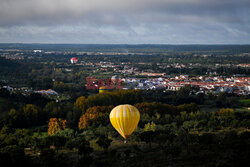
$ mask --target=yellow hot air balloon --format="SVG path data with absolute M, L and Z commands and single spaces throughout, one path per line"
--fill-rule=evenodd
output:
M 103 86 L 99 88 L 99 93 L 103 93 L 108 92 L 110 91 L 109 87 L 105 86 Z
M 140 118 L 140 114 L 137 108 L 131 105 L 127 104 L 123 105 L 121 105 L 114 107 L 110 113 L 110 119 L 111 123 L 113 126 L 125 140 L 131 135 L 137 126 L 139 122 Z

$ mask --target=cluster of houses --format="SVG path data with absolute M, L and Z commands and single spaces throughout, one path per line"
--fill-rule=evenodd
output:
M 139 89 L 143 90 L 154 89 L 164 89 L 164 91 L 177 91 L 186 85 L 190 85 L 193 87 L 199 88 L 199 91 L 196 93 L 213 93 L 217 94 L 221 92 L 238 94 L 239 95 L 246 95 L 250 94 L 250 77 L 242 77 L 234 76 L 230 77 L 218 76 L 216 72 L 210 73 L 206 73 L 212 76 L 201 76 L 191 77 L 187 75 L 172 76 L 165 73 L 157 73 L 153 71 L 145 70 L 147 71 L 141 71 L 136 67 L 131 67 L 131 63 L 122 63 L 117 65 L 112 62 L 99 62 L 92 66 L 98 66 L 101 68 L 96 68 L 101 71 L 105 71 L 108 67 L 113 69 L 117 74 L 132 74 L 136 78 L 124 78 L 120 79 L 125 83 L 124 89 Z M 182 64 L 174 64 L 177 66 L 183 68 Z M 143 63 L 143 65 L 147 65 L 151 63 Z M 142 64 L 141 62 L 137 64 Z
M 17 53 L 13 54 L 6 53 L 2 54 L 1 53 L 0 57 L 2 57 L 6 59 L 13 60 L 23 60 L 24 58 L 25 57 L 21 54 Z
M 231 93 L 239 95 L 250 95 L 250 77 L 231 77 L 229 78 L 220 76 L 208 77 L 200 76 L 194 77 L 190 77 L 187 75 L 180 75 L 178 76 L 169 76 L 149 78 L 120 78 L 114 75 L 111 79 L 113 83 L 116 80 L 121 80 L 124 84 L 122 83 L 123 89 L 134 89 L 147 90 L 160 89 L 164 91 L 177 91 L 186 85 L 190 85 L 191 87 L 195 87 L 199 90 L 195 93 L 213 93 L 217 94 L 221 92 L 227 93 Z M 57 92 L 51 89 L 45 90 L 40 90 L 36 91 L 31 89 L 25 88 L 13 88 L 9 86 L 4 86 L 1 88 L 4 88 L 11 92 L 16 91 L 22 92 L 24 95 L 32 93 L 36 93 L 49 96 L 58 96 Z
M 10 93 L 15 92 L 13 93 L 17 92 L 21 92 L 24 95 L 28 95 L 34 93 L 36 93 L 48 96 L 57 96 L 59 95 L 56 91 L 52 89 L 44 90 L 40 90 L 36 91 L 27 87 L 18 88 L 14 88 L 9 86 L 0 86 L 0 90 L 2 88 L 8 90 Z
M 133 88 L 136 89 L 162 89 L 170 91 L 177 91 L 179 90 L 186 85 L 191 85 L 192 87 L 196 87 L 200 90 L 196 93 L 215 93 L 217 94 L 221 92 L 238 94 L 239 95 L 246 95 L 250 94 L 250 77 L 232 77 L 228 78 L 219 76 L 211 77 L 205 77 L 201 76 L 197 77 L 190 77 L 187 75 L 182 75 L 173 77 L 169 76 L 164 78 L 163 77 L 155 78 L 129 78 L 123 79 L 126 84 L 127 87 L 125 89 Z

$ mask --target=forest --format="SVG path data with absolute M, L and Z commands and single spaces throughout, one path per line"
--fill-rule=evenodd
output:
M 29 96 L 24 96 L 21 94 L 11 94 L 5 89 L 0 90 L 1 131 L 0 132 L 0 163 L 16 166 L 22 164 L 30 166 L 125 166 L 243 166 L 249 162 L 249 154 L 250 134 L 249 130 L 250 122 L 250 114 L 246 107 L 250 107 L 248 98 L 244 97 L 233 97 L 227 94 L 221 94 L 217 96 L 211 95 L 206 95 L 200 97 L 190 94 L 190 87 L 186 86 L 176 93 L 162 95 L 158 91 L 149 92 L 134 90 L 110 92 L 92 95 L 87 97 L 83 96 L 78 97 L 75 101 L 65 101 L 57 102 L 37 94 L 33 94 Z M 132 135 L 128 138 L 128 142 L 124 144 L 124 140 L 111 125 L 109 119 L 109 112 L 118 104 L 133 104 L 139 111 L 141 116 L 138 126 Z

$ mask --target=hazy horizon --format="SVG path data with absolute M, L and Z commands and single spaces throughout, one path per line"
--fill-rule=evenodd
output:
M 176 46 L 181 45 L 188 45 L 186 46 L 193 45 L 208 45 L 206 46 L 212 45 L 210 46 L 217 45 L 226 45 L 224 46 L 231 45 L 250 45 L 250 43 L 241 43 L 243 44 L 235 43 L 230 44 L 226 43 L 201 43 L 203 44 L 196 43 L 192 43 L 188 44 L 184 43 L 177 44 L 173 43 L 52 43 L 32 42 L 34 43 L 30 42 L 0 42 L 0 44 L 16 44 L 33 45 L 167 45 L 165 46 L 170 45 Z

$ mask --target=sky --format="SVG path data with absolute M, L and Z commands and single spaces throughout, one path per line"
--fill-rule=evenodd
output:
M 250 0 L 0 0 L 0 43 L 61 43 L 94 44 L 250 44 Z

